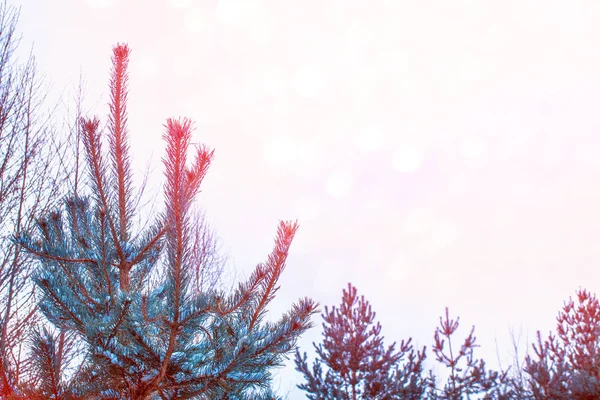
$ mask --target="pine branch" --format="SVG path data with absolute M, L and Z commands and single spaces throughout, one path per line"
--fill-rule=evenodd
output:
M 60 362 L 60 355 L 56 346 L 56 340 L 54 336 L 44 328 L 41 332 L 36 330 L 33 337 L 33 357 L 38 367 L 38 371 L 41 382 L 40 388 L 43 395 L 49 398 L 54 398 L 59 399 L 62 395 L 60 371 L 61 373 Z
M 120 271 L 120 290 L 127 290 L 129 285 L 128 276 L 129 271 L 125 256 L 115 226 L 111 216 L 111 210 L 108 195 L 105 190 L 106 186 L 105 182 L 106 170 L 102 156 L 100 136 L 98 132 L 99 120 L 95 118 L 91 120 L 82 119 L 81 123 L 82 125 L 84 146 L 96 195 L 102 208 L 100 212 L 105 214 L 108 221 L 112 239 L 116 248 L 120 261 L 119 267 Z
M 157 247 L 159 241 L 166 232 L 166 228 L 161 228 L 155 236 L 150 239 L 147 243 L 138 253 L 129 264 L 133 267 L 145 259 L 150 251 Z
M 76 258 L 64 257 L 56 255 L 51 254 L 46 251 L 41 251 L 28 244 L 20 238 L 13 238 L 19 245 L 30 253 L 40 258 L 45 259 L 56 261 L 63 263 L 89 263 L 94 265 L 98 265 L 97 261 L 92 259 L 86 258 Z
M 121 242 L 125 242 L 129 239 L 128 232 L 131 217 L 132 197 L 132 183 L 131 164 L 129 154 L 126 105 L 128 92 L 127 87 L 128 76 L 127 69 L 130 51 L 126 44 L 118 44 L 113 50 L 111 79 L 110 84 L 110 96 L 109 133 L 108 137 L 112 159 L 113 175 L 115 179 L 119 216 L 119 237 Z
M 165 376 L 170 359 L 175 347 L 181 322 L 180 317 L 181 295 L 186 292 L 186 283 L 189 279 L 187 260 L 190 244 L 189 230 L 187 218 L 190 203 L 207 171 L 214 153 L 203 148 L 199 149 L 192 169 L 186 169 L 186 155 L 191 137 L 191 122 L 186 119 L 179 121 L 168 119 L 164 136 L 167 143 L 167 155 L 164 160 L 167 182 L 165 187 L 166 223 L 165 235 L 171 286 L 168 294 L 171 299 L 172 318 L 169 322 L 170 330 L 166 352 L 159 371 L 146 387 L 143 393 L 154 389 Z
M 276 284 L 285 267 L 285 263 L 290 246 L 298 227 L 297 221 L 293 223 L 281 221 L 279 225 L 273 252 L 269 255 L 268 260 L 264 268 L 266 274 L 261 283 L 262 288 L 259 302 L 250 321 L 249 328 L 250 331 L 259 320 L 264 311 L 264 307 L 272 300 L 277 289 Z
M 247 281 L 240 283 L 238 288 L 235 293 L 231 302 L 232 304 L 229 308 L 222 310 L 219 306 L 219 311 L 220 315 L 225 316 L 234 312 L 238 311 L 239 308 L 249 303 L 251 298 L 256 296 L 257 289 L 266 276 L 266 269 L 264 265 L 259 264 L 255 269 Z

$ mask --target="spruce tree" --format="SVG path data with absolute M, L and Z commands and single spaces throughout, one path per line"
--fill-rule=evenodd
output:
M 68 196 L 62 208 L 39 218 L 36 232 L 25 233 L 14 240 L 40 261 L 33 278 L 41 294 L 39 308 L 52 326 L 47 329 L 41 327 L 33 338 L 34 351 L 38 353 L 39 375 L 29 397 L 60 399 L 249 399 L 272 398 L 269 386 L 272 371 L 292 351 L 299 336 L 310 327 L 310 318 L 317 306 L 311 299 L 301 299 L 276 323 L 265 321 L 266 308 L 278 289 L 277 282 L 284 269 L 289 248 L 298 226 L 295 222 L 280 222 L 273 251 L 232 294 L 215 289 L 199 291 L 194 281 L 197 260 L 191 255 L 193 229 L 190 208 L 213 157 L 213 151 L 199 146 L 191 163 L 187 159 L 193 124 L 187 119 L 168 119 L 165 126 L 166 154 L 163 159 L 165 171 L 164 209 L 145 230 L 136 229 L 132 219 L 137 213 L 127 128 L 127 67 L 130 51 L 126 45 L 116 45 L 113 50 L 110 90 L 110 111 L 107 133 L 108 153 L 103 152 L 100 122 L 97 118 L 81 120 L 89 181 L 89 194 Z M 61 363 L 66 356 L 59 337 L 67 333 L 73 335 L 86 349 L 73 373 L 66 373 Z
M 338 309 L 334 306 L 330 311 L 326 306 L 323 315 L 323 344 L 313 344 L 317 354 L 312 370 L 308 367 L 306 352 L 302 356 L 297 349 L 295 359 L 296 369 L 303 374 L 305 382 L 297 386 L 307 393 L 307 397 L 312 400 L 348 400 L 367 399 L 371 400 L 420 399 L 424 393 L 426 387 L 422 372 L 422 365 L 425 358 L 425 348 L 421 351 L 414 351 L 410 339 L 401 342 L 399 349 L 395 350 L 395 343 L 386 348 L 383 343 L 380 322 L 374 323 L 375 313 L 364 296 L 358 297 L 356 288 L 348 283 L 348 289 L 343 291 L 342 302 Z

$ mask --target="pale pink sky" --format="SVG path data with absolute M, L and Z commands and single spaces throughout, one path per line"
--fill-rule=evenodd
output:
M 53 83 L 53 97 L 75 86 L 82 70 L 88 89 L 85 105 L 104 117 L 112 45 L 125 41 L 131 46 L 129 122 L 136 169 L 142 171 L 152 156 L 156 186 L 161 174 L 163 124 L 167 117 L 185 115 L 197 121 L 194 139 L 216 149 L 216 158 L 203 187 L 202 201 L 238 273 L 247 273 L 270 252 L 278 220 L 298 218 L 301 226 L 272 309 L 277 316 L 299 297 L 310 296 L 324 305 L 337 305 L 348 280 L 373 304 L 388 342 L 412 336 L 418 345 L 431 347 L 434 329 L 445 306 L 461 317 L 463 335 L 475 323 L 481 356 L 495 366 L 497 340 L 501 355 L 510 353 L 508 329 L 522 327 L 532 340 L 536 329 L 553 329 L 558 308 L 580 285 L 599 293 L 600 168 L 600 3 L 592 0 L 455 0 L 451 1 L 355 0 L 201 0 L 26 0 L 22 5 L 20 27 L 27 50 L 33 41 L 39 67 Z M 291 363 L 276 378 L 281 394 L 290 391 L 290 399 L 304 398 L 294 385 L 302 381 Z M 316 317 L 316 327 L 301 338 L 301 348 L 312 353 L 311 341 L 321 341 L 321 316 Z

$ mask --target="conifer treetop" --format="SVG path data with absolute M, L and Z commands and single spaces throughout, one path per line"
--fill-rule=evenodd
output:
M 295 347 L 298 337 L 311 326 L 310 317 L 316 312 L 317 304 L 309 298 L 300 299 L 278 322 L 265 321 L 268 303 L 273 300 L 298 224 L 292 221 L 280 221 L 272 252 L 232 294 L 215 288 L 200 292 L 193 283 L 197 277 L 193 254 L 195 243 L 190 209 L 213 158 L 214 151 L 199 145 L 192 160 L 187 159 L 192 133 L 192 123 L 188 118 L 168 119 L 164 127 L 166 151 L 163 161 L 165 173 L 164 209 L 146 229 L 136 232 L 131 217 L 137 212 L 131 199 L 133 189 L 126 121 L 128 46 L 120 43 L 113 49 L 108 137 L 108 162 L 102 147 L 102 135 L 99 118 L 81 119 L 82 136 L 89 175 L 89 197 L 71 196 L 65 202 L 64 209 L 39 217 L 37 236 L 26 232 L 15 240 L 41 262 L 34 279 L 41 292 L 40 310 L 55 328 L 76 334 L 86 346 L 85 359 L 73 377 L 67 380 L 64 375 L 41 376 L 41 380 L 74 398 L 163 399 L 211 398 L 250 399 L 273 398 L 269 388 L 272 368 L 279 366 Z M 52 360 L 55 341 L 50 332 L 41 331 L 36 343 Z

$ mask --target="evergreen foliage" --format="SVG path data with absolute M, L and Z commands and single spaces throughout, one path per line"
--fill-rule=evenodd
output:
M 278 289 L 277 282 L 284 269 L 289 248 L 298 226 L 292 222 L 280 222 L 273 251 L 233 293 L 214 290 L 199 291 L 195 283 L 196 269 L 192 240 L 194 231 L 190 217 L 190 209 L 213 157 L 213 151 L 198 146 L 191 164 L 187 159 L 193 125 L 186 119 L 169 119 L 165 126 L 166 155 L 163 160 L 166 180 L 164 189 L 165 207 L 145 231 L 136 231 L 132 220 L 136 214 L 127 127 L 127 70 L 129 47 L 118 44 L 113 50 L 108 131 L 108 153 L 103 151 L 100 121 L 96 118 L 81 121 L 89 181 L 89 196 L 70 195 L 64 202 L 64 208 L 39 217 L 36 232 L 24 233 L 14 240 L 38 259 L 40 265 L 33 278 L 41 293 L 40 310 L 59 334 L 41 328 L 32 339 L 39 363 L 38 379 L 34 392 L 46 399 L 256 399 L 273 397 L 269 387 L 271 372 L 294 347 L 298 336 L 311 326 L 309 320 L 317 306 L 311 299 L 302 299 L 276 323 L 265 321 L 266 308 Z M 84 344 L 84 359 L 69 377 L 61 369 L 61 360 L 67 356 L 59 344 L 62 333 L 71 333 Z
M 140 213 L 132 173 L 127 124 L 128 47 L 120 44 L 113 48 L 108 124 L 104 135 L 98 118 L 79 120 L 88 178 L 88 191 L 78 189 L 78 151 L 72 182 L 57 172 L 53 159 L 65 160 L 49 127 L 39 120 L 34 58 L 21 67 L 14 63 L 16 11 L 1 3 L 0 12 L 0 240 L 0 400 L 157 399 L 277 399 L 270 385 L 271 373 L 293 351 L 298 337 L 308 329 L 317 305 L 310 299 L 301 299 L 277 322 L 264 321 L 268 305 L 275 295 L 298 224 L 291 222 L 280 222 L 273 251 L 235 291 L 222 290 L 214 276 L 206 276 L 207 266 L 219 272 L 222 260 L 216 254 L 215 242 L 192 205 L 215 153 L 203 146 L 196 148 L 194 160 L 187 160 L 193 124 L 187 119 L 168 119 L 165 125 L 166 154 L 163 160 L 165 169 L 164 210 L 150 219 L 148 227 L 141 230 L 134 222 Z M 446 311 L 434 333 L 433 358 L 449 372 L 444 380 L 423 372 L 427 349 L 414 350 L 411 339 L 386 347 L 370 303 L 349 283 L 339 307 L 324 308 L 323 343 L 314 346 L 318 357 L 310 369 L 306 355 L 295 349 L 295 364 L 305 381 L 297 386 L 312 400 L 352 399 L 387 400 L 399 399 L 454 400 L 464 399 L 577 400 L 600 399 L 600 303 L 594 294 L 580 288 L 576 301 L 569 299 L 557 316 L 557 329 L 544 340 L 539 332 L 531 354 L 526 356 L 523 368 L 517 360 L 515 375 L 488 369 L 484 361 L 475 357 L 476 340 L 473 328 L 458 348 L 453 340 L 460 323 Z M 37 298 L 46 323 L 40 323 L 33 301 Z M 61 205 L 56 205 L 59 194 L 71 191 Z
M 348 283 L 348 289 L 343 291 L 342 302 L 338 309 L 335 305 L 331 310 L 325 307 L 323 329 L 323 344 L 313 344 L 318 357 L 313 364 L 312 371 L 308 366 L 306 353 L 302 356 L 297 349 L 295 359 L 296 369 L 303 374 L 306 382 L 297 386 L 306 392 L 310 400 L 344 400 L 369 399 L 380 400 L 403 399 L 419 399 L 425 393 L 425 381 L 421 374 L 423 361 L 425 357 L 425 349 L 415 352 L 410 340 L 402 341 L 397 352 L 394 343 L 386 348 L 383 343 L 380 322 L 374 323 L 375 313 L 364 296 L 358 297 L 356 288 Z
M 452 340 L 459 327 L 459 318 L 451 318 L 447 308 L 435 332 L 432 350 L 436 361 L 449 371 L 443 382 L 430 369 L 428 377 L 423 375 L 423 363 L 427 351 L 414 352 L 409 340 L 401 343 L 399 351 L 394 353 L 394 345 L 384 349 L 380 323 L 373 324 L 375 314 L 364 297 L 358 297 L 355 288 L 349 284 L 348 289 L 343 291 L 342 303 L 339 308 L 325 309 L 323 315 L 323 342 L 318 345 L 313 343 L 317 357 L 310 369 L 307 362 L 307 355 L 296 350 L 295 369 L 301 373 L 305 381 L 297 386 L 312 400 L 349 399 L 377 400 L 386 399 L 466 400 L 471 399 L 506 400 L 590 400 L 600 398 L 600 303 L 595 295 L 581 288 L 577 293 L 577 303 L 572 299 L 565 303 L 557 318 L 556 334 L 550 333 L 546 341 L 538 331 L 537 344 L 532 345 L 534 355 L 527 355 L 523 365 L 518 359 L 512 370 L 497 371 L 488 369 L 482 359 L 476 358 L 474 352 L 478 346 L 473 327 L 458 349 Z
M 502 373 L 486 370 L 485 361 L 475 358 L 474 351 L 477 346 L 474 334 L 475 327 L 473 326 L 469 334 L 465 339 L 459 350 L 452 347 L 452 337 L 456 332 L 459 326 L 459 318 L 451 319 L 447 307 L 444 318 L 440 317 L 440 326 L 436 328 L 432 350 L 438 363 L 449 369 L 449 376 L 441 388 L 437 387 L 435 376 L 431 372 L 428 383 L 430 389 L 428 398 L 438 400 L 455 400 L 468 399 L 474 396 L 482 396 L 476 398 L 491 399 L 510 399 L 515 397 L 508 383 L 507 371 Z
M 444 318 L 440 318 L 440 325 L 435 332 L 433 350 L 436 360 L 449 370 L 448 379 L 440 385 L 436 376 L 430 370 L 428 376 L 423 374 L 426 348 L 415 352 L 410 339 L 400 342 L 399 350 L 395 351 L 396 343 L 384 348 L 380 323 L 374 324 L 375 314 L 363 296 L 358 297 L 356 288 L 349 284 L 348 289 L 343 291 L 342 303 L 339 308 L 333 307 L 330 311 L 326 306 L 323 315 L 323 341 L 320 345 L 313 344 L 317 356 L 311 370 L 308 365 L 306 352 L 302 355 L 296 350 L 296 370 L 302 373 L 305 382 L 297 386 L 307 393 L 307 397 L 312 400 L 346 399 L 351 400 L 415 400 L 419 399 L 440 400 L 458 400 L 475 398 L 490 399 L 519 399 L 507 372 L 487 371 L 484 360 L 474 358 L 474 351 L 477 346 L 473 328 L 458 350 L 452 346 L 452 339 L 459 326 L 459 319 L 451 319 L 447 308 Z
M 596 296 L 581 288 L 577 293 L 577 306 L 571 297 L 564 305 L 557 317 L 557 330 L 556 335 L 550 333 L 547 340 L 543 341 L 539 331 L 537 335 L 537 344 L 533 344 L 534 356 L 526 356 L 525 371 L 527 375 L 532 399 L 538 400 L 550 398 L 559 398 L 579 400 L 600 398 L 600 304 Z

